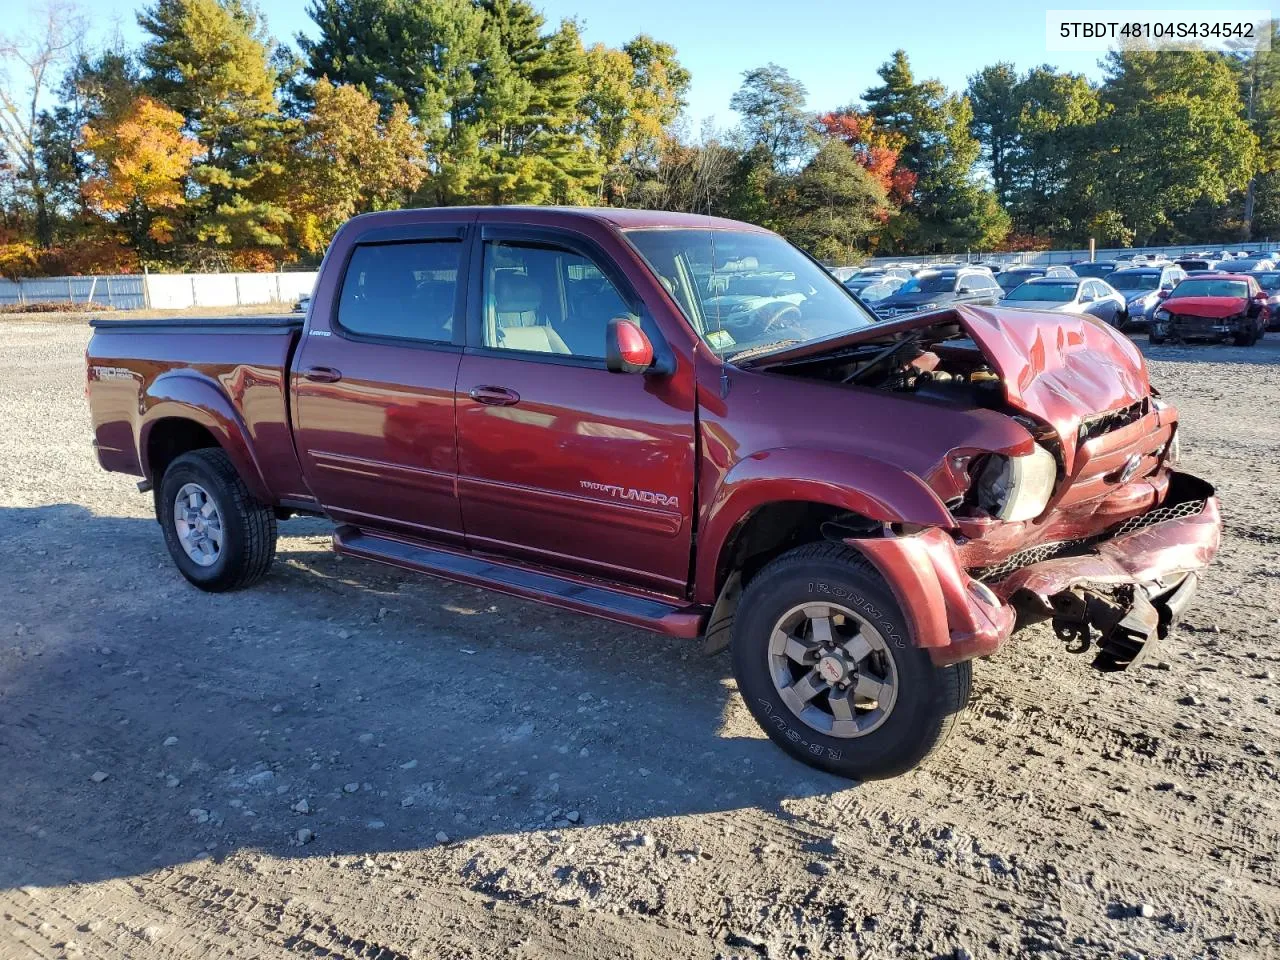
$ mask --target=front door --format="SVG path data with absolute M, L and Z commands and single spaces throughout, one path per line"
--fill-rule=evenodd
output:
M 415 232 L 411 239 L 356 244 L 348 262 L 336 304 L 328 316 L 313 315 L 295 363 L 294 395 L 297 450 L 310 488 L 327 512 L 337 520 L 415 538 L 462 544 L 461 512 L 456 494 L 457 452 L 454 423 L 455 391 L 463 338 L 460 321 L 465 300 L 468 239 L 465 227 L 433 224 Z
M 480 245 L 467 347 L 460 364 L 457 399 L 460 500 L 468 545 L 474 550 L 562 568 L 674 595 L 684 593 L 689 573 L 694 481 L 694 411 L 690 369 L 666 375 L 609 373 L 605 367 L 605 334 L 609 319 L 624 315 L 641 321 L 652 340 L 659 337 L 634 293 L 599 250 L 576 235 L 508 227 L 487 227 Z

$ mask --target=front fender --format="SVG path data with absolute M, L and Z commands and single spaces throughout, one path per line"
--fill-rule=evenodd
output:
M 158 377 L 141 395 L 141 412 L 137 434 L 138 456 L 145 477 L 152 482 L 157 482 L 148 454 L 151 432 L 159 421 L 171 418 L 190 420 L 206 428 L 230 457 L 237 471 L 255 497 L 264 502 L 271 502 L 273 497 L 266 483 L 243 420 L 226 394 L 216 382 L 192 371 L 178 371 Z
M 759 452 L 738 462 L 725 476 L 707 508 L 698 539 L 695 575 L 695 594 L 701 603 L 715 600 L 719 563 L 735 528 L 757 509 L 772 502 L 805 501 L 830 505 L 880 522 L 951 528 L 955 521 L 934 492 L 918 476 L 882 461 L 854 453 L 802 448 L 777 448 Z

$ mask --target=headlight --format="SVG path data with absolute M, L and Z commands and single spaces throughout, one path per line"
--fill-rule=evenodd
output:
M 1167 321 L 1170 319 L 1171 315 L 1168 310 L 1160 309 L 1153 314 L 1155 320 L 1160 321 Z
M 976 490 L 978 505 L 999 519 L 1009 521 L 1023 521 L 1033 519 L 1043 511 L 1052 495 L 1057 475 L 1057 463 L 1053 455 L 1043 447 L 1036 445 L 1032 453 L 1024 456 L 1008 457 L 1000 455 L 991 455 L 978 476 Z

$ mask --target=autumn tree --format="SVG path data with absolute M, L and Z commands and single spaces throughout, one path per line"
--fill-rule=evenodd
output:
M 84 186 L 85 199 L 96 212 L 114 221 L 132 248 L 154 255 L 159 245 L 171 243 L 177 226 L 172 214 L 186 204 L 184 184 L 192 163 L 202 149 L 196 141 L 183 133 L 184 119 L 181 114 L 146 96 L 137 98 L 132 104 L 83 129 L 83 148 L 92 155 L 97 173 Z
M 913 194 L 896 224 L 895 242 L 900 248 L 922 251 L 948 251 L 972 247 L 991 250 L 1008 232 L 1011 222 L 991 191 L 983 186 L 975 167 L 982 149 L 971 133 L 972 109 L 967 99 L 951 93 L 937 80 L 916 81 L 905 52 L 899 50 L 878 71 L 882 83 L 862 95 L 869 113 L 880 127 L 902 138 L 901 164 L 916 177 Z
M 915 174 L 901 166 L 900 158 L 906 137 L 882 129 L 871 115 L 848 106 L 819 116 L 815 122 L 816 129 L 822 137 L 838 141 L 848 146 L 859 163 L 880 185 L 892 202 L 899 205 L 910 201 L 917 178 Z
M 841 263 L 853 262 L 861 258 L 871 239 L 883 225 L 889 212 L 889 203 L 885 188 L 844 143 L 828 139 L 801 171 L 775 187 L 779 208 L 779 227 L 789 239 L 818 258 Z
M 669 147 L 670 131 L 684 106 L 691 75 L 678 62 L 675 49 L 642 33 L 619 50 L 598 43 L 587 50 L 585 65 L 586 83 L 581 110 L 585 136 L 595 146 L 603 165 L 600 194 L 607 202 L 624 202 L 637 181 L 659 165 L 663 151 Z
M 355 214 L 402 205 L 427 176 L 423 139 L 409 119 L 407 105 L 398 103 L 383 120 L 379 107 L 362 89 L 348 85 L 336 86 L 322 79 L 309 91 L 314 107 L 304 122 L 303 134 L 295 146 L 295 157 L 290 176 L 294 231 L 300 248 L 311 253 L 322 252 L 338 226 Z
M 277 76 L 271 64 L 272 48 L 257 12 L 241 0 L 159 0 L 139 15 L 139 24 L 149 36 L 140 53 L 148 93 L 183 116 L 185 130 L 198 141 L 201 153 L 190 174 L 199 191 L 191 206 L 190 237 L 225 247 L 281 248 L 284 243 L 288 214 L 284 204 L 284 153 L 290 124 L 281 117 L 275 95 Z

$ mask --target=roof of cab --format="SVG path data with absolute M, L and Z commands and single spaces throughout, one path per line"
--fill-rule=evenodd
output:
M 619 229 L 668 228 L 736 230 L 763 233 L 771 232 L 759 226 L 724 218 L 677 212 L 609 207 L 580 207 L 525 205 L 504 205 L 500 206 L 464 206 L 402 209 L 361 215 L 360 220 L 373 219 L 391 224 L 401 220 L 420 221 L 485 218 L 497 222 L 522 222 L 549 224 L 587 219 L 608 223 Z

